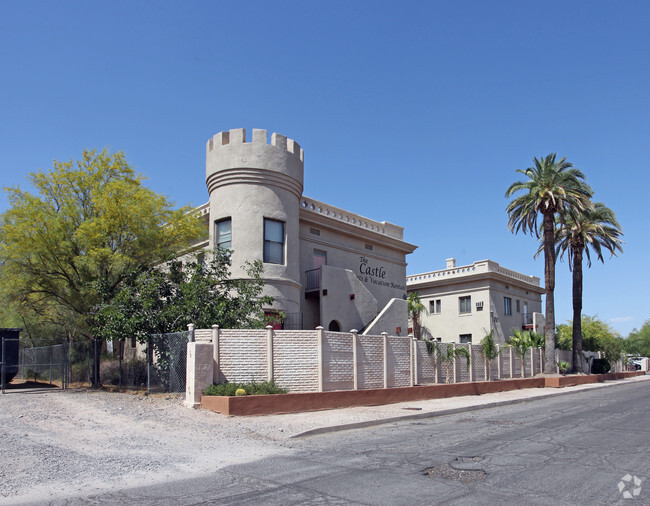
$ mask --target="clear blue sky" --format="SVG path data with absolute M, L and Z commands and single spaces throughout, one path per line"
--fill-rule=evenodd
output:
M 305 194 L 374 219 L 406 226 L 405 239 L 420 246 L 409 258 L 408 274 L 443 268 L 445 258 L 456 257 L 460 266 L 488 257 L 506 267 L 543 278 L 543 259 L 532 259 L 538 244 L 528 236 L 513 236 L 507 229 L 505 189 L 517 178 L 516 169 L 530 167 L 533 158 L 556 152 L 585 172 L 597 199 L 615 210 L 625 232 L 625 253 L 585 271 L 584 314 L 597 314 L 625 336 L 650 316 L 648 300 L 650 234 L 645 210 L 650 180 L 647 167 L 650 159 L 650 3 L 641 1 L 490 1 L 420 2 L 344 1 L 314 2 L 124 1 L 96 2 L 59 0 L 0 3 L 0 185 L 26 185 L 25 175 L 58 160 L 77 159 L 84 148 L 123 150 L 132 165 L 148 177 L 148 185 L 180 204 L 202 204 L 208 197 L 204 179 L 206 141 L 217 132 L 234 128 L 262 128 L 289 136 L 305 148 Z M 571 318 L 571 277 L 566 260 L 557 266 L 556 309 L 558 323 Z M 0 196 L 0 212 L 8 206 L 4 195 Z

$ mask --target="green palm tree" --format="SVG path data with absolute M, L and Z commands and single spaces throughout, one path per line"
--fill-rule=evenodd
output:
M 458 347 L 453 343 L 447 343 L 443 352 L 441 345 L 436 342 L 427 340 L 426 342 L 429 355 L 433 354 L 435 352 L 442 363 L 444 363 L 446 372 L 446 383 L 448 384 L 452 378 L 451 370 L 456 359 L 463 357 L 466 359 L 468 368 L 470 364 L 470 353 L 468 349 L 462 346 Z
M 408 314 L 412 321 L 413 327 L 413 335 L 417 340 L 421 339 L 421 333 L 422 327 L 420 319 L 421 314 L 426 311 L 426 307 L 421 302 L 419 294 L 417 292 L 413 292 L 409 294 L 407 301 Z
M 598 202 L 591 208 L 586 209 L 579 213 L 567 216 L 564 222 L 559 222 L 556 231 L 556 252 L 561 258 L 566 252 L 573 277 L 573 324 L 572 328 L 573 360 L 573 366 L 571 372 L 579 372 L 582 354 L 582 334 L 581 321 L 583 282 L 583 255 L 587 260 L 587 267 L 591 266 L 590 249 L 595 254 L 597 259 L 604 263 L 603 250 L 609 251 L 611 256 L 615 256 L 617 251 L 622 252 L 622 230 L 617 220 L 614 212 L 602 203 Z
M 543 219 L 542 224 L 545 268 L 544 272 L 546 304 L 546 356 L 544 372 L 549 374 L 555 372 L 555 325 L 554 302 L 555 272 L 555 218 L 562 220 L 566 216 L 589 208 L 592 190 L 585 182 L 585 178 L 582 172 L 574 168 L 564 157 L 557 161 L 554 153 L 542 159 L 534 158 L 534 166 L 517 172 L 525 175 L 528 179 L 524 181 L 516 181 L 506 190 L 506 197 L 510 197 L 520 191 L 524 192 L 513 199 L 508 205 L 506 210 L 509 216 L 508 227 L 511 232 L 531 233 L 539 237 L 538 217 L 541 213 Z
M 493 333 L 491 330 L 481 341 L 481 346 L 480 350 L 485 360 L 485 378 L 487 382 L 491 379 L 492 365 L 492 361 L 498 357 L 500 353 L 500 351 L 494 341 L 493 337 Z
M 525 356 L 527 351 L 533 346 L 534 342 L 530 331 L 515 329 L 512 335 L 507 342 L 507 343 L 517 354 L 521 359 L 521 375 L 523 379 L 525 376 Z M 555 366 L 555 361 L 553 363 Z

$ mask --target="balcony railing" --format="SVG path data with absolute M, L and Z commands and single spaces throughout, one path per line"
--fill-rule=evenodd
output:
M 532 312 L 527 314 L 523 314 L 522 317 L 522 327 L 526 328 L 527 327 L 532 327 L 533 323 L 533 316 Z
M 306 279 L 305 292 L 316 291 L 320 289 L 321 283 L 321 268 L 316 268 L 318 269 L 314 269 L 306 271 Z

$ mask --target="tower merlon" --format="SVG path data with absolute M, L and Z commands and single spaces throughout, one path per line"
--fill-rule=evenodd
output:
M 283 135 L 276 133 L 272 134 L 270 144 L 268 141 L 268 134 L 266 129 L 252 129 L 252 142 L 246 142 L 246 129 L 240 128 L 220 132 L 214 135 L 207 143 L 207 153 L 211 152 L 225 146 L 231 146 L 239 144 L 262 144 L 274 146 L 294 155 L 302 162 L 304 162 L 304 151 L 297 142 Z

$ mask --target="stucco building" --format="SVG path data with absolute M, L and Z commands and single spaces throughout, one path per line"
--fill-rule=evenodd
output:
M 510 337 L 512 329 L 528 329 L 543 333 L 545 321 L 541 311 L 541 295 L 545 292 L 538 277 L 525 275 L 505 268 L 490 260 L 477 261 L 470 265 L 457 266 L 454 257 L 446 260 L 446 268 L 407 277 L 407 292 L 418 292 L 426 310 L 421 316 L 424 337 L 444 342 L 468 343 L 477 344 L 491 330 L 496 343 L 503 343 Z
M 264 267 L 265 294 L 272 296 L 275 302 L 266 311 L 285 313 L 284 329 L 311 329 L 322 325 L 325 329 L 347 331 L 355 328 L 361 333 L 407 335 L 406 284 L 406 256 L 417 248 L 403 240 L 403 228 L 385 221 L 376 221 L 303 195 L 304 153 L 298 143 L 274 132 L 269 140 L 266 130 L 252 129 L 252 140 L 247 141 L 245 128 L 216 133 L 208 142 L 206 149 L 206 180 L 210 201 L 197 209 L 210 228 L 209 239 L 204 246 L 209 249 L 224 248 L 232 250 L 232 277 L 245 276 L 242 267 L 246 261 L 263 260 Z

